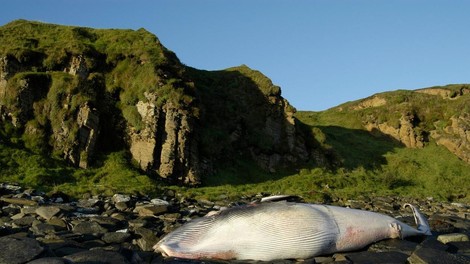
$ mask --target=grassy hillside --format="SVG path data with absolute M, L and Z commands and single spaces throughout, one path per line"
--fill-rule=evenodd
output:
M 241 166 L 240 172 L 229 168 L 223 172 L 227 180 L 214 183 L 215 186 L 184 190 L 191 195 L 212 198 L 236 196 L 240 194 L 255 194 L 261 192 L 294 194 L 301 195 L 311 201 L 326 201 L 337 198 L 352 199 L 361 196 L 372 196 L 395 195 L 419 198 L 432 197 L 439 200 L 462 201 L 470 202 L 470 165 L 460 159 L 444 147 L 438 145 L 430 137 L 423 148 L 407 148 L 394 138 L 376 131 L 370 132 L 364 128 L 364 124 L 371 121 L 397 123 L 402 114 L 411 111 L 419 117 L 419 123 L 415 129 L 425 130 L 434 129 L 443 129 L 448 123 L 448 119 L 454 115 L 469 112 L 469 95 L 461 92 L 469 87 L 465 85 L 451 85 L 443 87 L 430 87 L 445 93 L 446 98 L 423 91 L 399 91 L 383 93 L 353 102 L 349 102 L 334 108 L 320 112 L 299 112 L 295 115 L 304 125 L 304 132 L 311 135 L 312 141 L 323 149 L 328 150 L 337 161 L 337 166 L 328 169 L 315 166 L 313 162 L 299 167 L 294 171 L 286 171 L 268 175 L 255 171 L 247 166 Z M 233 180 L 243 173 L 250 173 L 255 181 L 251 184 Z M 370 104 L 371 100 L 378 97 L 385 99 Z
M 0 27 L 0 58 L 14 58 L 18 63 L 9 63 L 14 68 L 1 97 L 0 106 L 8 106 L 13 115 L 25 120 L 24 124 L 14 124 L 0 120 L 0 181 L 17 182 L 46 191 L 59 190 L 74 195 L 89 192 L 97 194 L 112 194 L 118 192 L 151 194 L 170 188 L 188 196 L 216 199 L 234 198 L 261 192 L 302 195 L 309 201 L 327 201 L 338 198 L 353 199 L 360 196 L 393 195 L 450 200 L 470 201 L 470 165 L 434 142 L 428 131 L 445 131 L 454 116 L 470 112 L 469 85 L 453 85 L 422 90 L 386 92 L 320 112 L 297 112 L 296 117 L 301 123 L 301 131 L 312 152 L 310 161 L 270 173 L 263 170 L 252 158 L 253 154 L 286 153 L 287 143 L 275 144 L 275 139 L 265 130 L 267 116 L 274 119 L 294 110 L 288 103 L 281 100 L 280 89 L 261 73 L 244 66 L 209 72 L 184 66 L 178 60 L 175 54 L 163 47 L 155 36 L 145 30 L 107 30 L 62 26 L 19 20 Z M 211 177 L 203 176 L 204 186 L 196 188 L 169 186 L 154 178 L 145 175 L 130 163 L 131 159 L 124 147 L 126 123 L 138 132 L 144 125 L 135 103 L 145 99 L 145 92 L 155 92 L 157 105 L 168 103 L 182 108 L 196 117 L 200 126 L 197 143 L 204 158 L 214 156 L 216 171 Z M 59 158 L 67 146 L 55 149 L 58 139 L 47 137 L 47 133 L 67 128 L 65 143 L 73 143 L 77 137 L 78 125 L 72 117 L 77 116 L 78 107 L 86 103 L 95 106 L 101 114 L 102 151 L 96 154 L 95 166 L 86 170 L 71 167 Z M 386 124 L 392 128 L 398 128 L 403 114 L 412 114 L 416 134 L 424 135 L 426 141 L 423 148 L 408 149 L 398 140 L 377 131 L 367 132 L 365 124 Z M 64 71 L 73 59 L 81 56 L 87 63 L 89 75 L 83 80 Z M 20 103 L 25 82 L 32 84 L 28 89 L 32 107 L 25 107 Z M 317 155 L 327 155 L 324 163 L 319 162 Z M 272 128 L 279 124 L 272 122 Z

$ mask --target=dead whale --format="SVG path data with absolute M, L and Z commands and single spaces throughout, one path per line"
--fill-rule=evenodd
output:
M 301 203 L 278 202 L 230 208 L 207 216 L 192 220 L 164 237 L 153 248 L 166 256 L 191 259 L 211 259 L 228 260 L 232 259 L 268 261 L 278 259 L 305 259 L 320 255 L 360 249 L 374 242 L 389 238 L 402 238 L 410 236 L 431 234 L 428 222 L 415 206 L 408 204 L 404 205 L 411 208 L 417 225 L 416 229 L 389 216 L 373 212 L 333 206 Z

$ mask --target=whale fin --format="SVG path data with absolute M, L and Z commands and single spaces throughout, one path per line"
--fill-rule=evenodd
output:
M 414 218 L 417 226 L 417 230 L 422 234 L 427 235 L 432 235 L 431 230 L 429 224 L 427 220 L 424 216 L 419 210 L 419 209 L 411 204 L 407 203 L 408 204 L 404 204 L 404 208 L 409 207 L 410 207 L 413 213 Z

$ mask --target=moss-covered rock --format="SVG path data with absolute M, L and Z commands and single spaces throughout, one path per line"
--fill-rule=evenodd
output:
M 201 175 L 210 175 L 219 167 L 238 159 L 255 160 L 261 168 L 271 171 L 307 160 L 308 155 L 303 139 L 296 129 L 295 110 L 281 95 L 280 89 L 261 73 L 244 66 L 211 72 L 193 69 L 182 65 L 176 55 L 164 47 L 154 35 L 143 29 L 135 30 L 101 29 L 57 25 L 21 20 L 17 20 L 0 27 L 0 125 L 4 134 L 11 139 L 15 133 L 15 142 L 37 153 L 50 153 L 82 168 L 88 168 L 99 154 L 123 150 L 129 152 L 139 168 L 150 175 L 158 175 L 174 183 L 195 184 L 201 182 Z

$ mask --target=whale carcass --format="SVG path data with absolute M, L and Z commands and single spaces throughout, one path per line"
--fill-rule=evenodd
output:
M 305 259 L 320 255 L 360 249 L 374 242 L 388 238 L 402 238 L 410 236 L 431 234 L 428 222 L 417 208 L 409 204 L 404 205 L 412 209 L 418 229 L 416 229 L 389 216 L 373 212 L 334 206 L 302 203 L 280 202 L 275 202 L 245 206 L 235 207 L 192 220 L 164 237 L 153 248 L 166 256 L 191 259 L 250 260 L 268 261 L 278 259 Z

